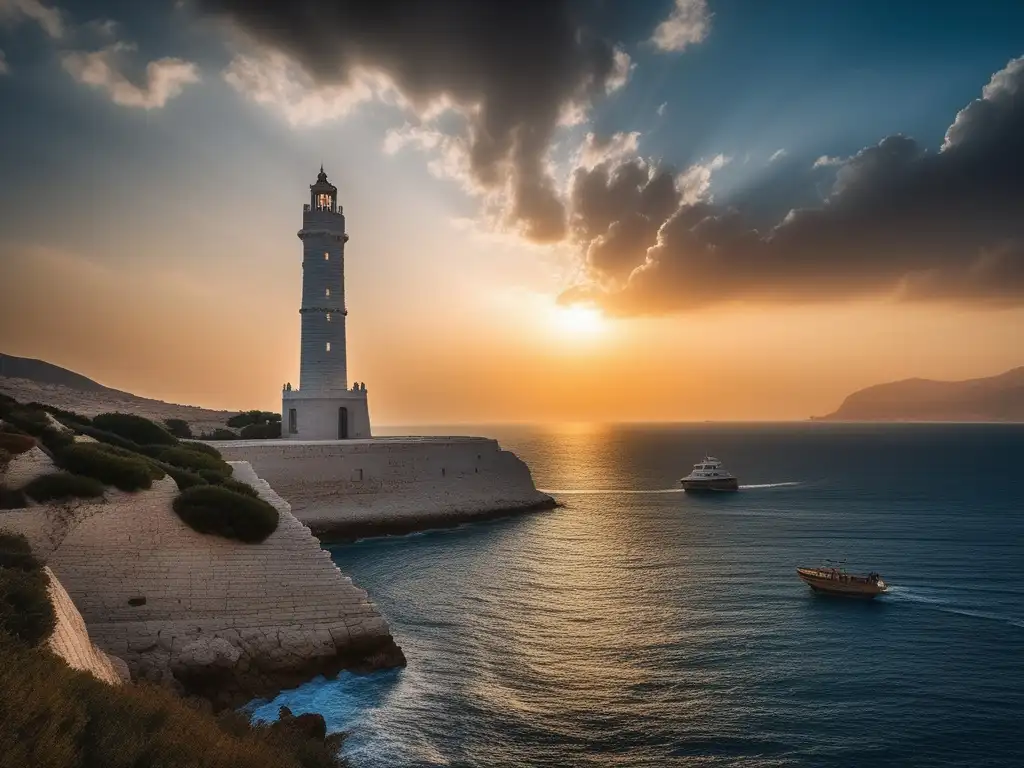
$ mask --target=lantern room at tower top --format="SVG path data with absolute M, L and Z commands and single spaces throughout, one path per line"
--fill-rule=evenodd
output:
M 321 163 L 316 183 L 310 186 L 310 204 L 306 210 L 321 212 L 342 213 L 337 204 L 337 188 L 329 182 L 326 174 Z
M 326 440 L 371 437 L 365 384 L 348 387 L 344 266 L 345 246 L 349 238 L 345 230 L 345 216 L 337 201 L 337 188 L 330 184 L 322 165 L 315 184 L 310 185 L 310 203 L 303 206 L 303 227 L 297 234 L 302 243 L 302 287 L 299 313 L 301 326 L 299 388 L 286 384 L 282 393 L 282 437 L 287 439 Z

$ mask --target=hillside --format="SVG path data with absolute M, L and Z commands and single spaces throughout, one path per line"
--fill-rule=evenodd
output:
M 0 379 L 5 378 L 25 379 L 41 384 L 49 384 L 62 386 L 83 391 L 95 392 L 114 391 L 85 376 L 41 360 L 17 357 L 0 353 Z
M 911 379 L 877 385 L 860 390 L 848 396 L 837 411 L 819 419 L 838 421 L 965 421 L 1024 422 L 1024 366 L 996 376 L 962 381 L 941 381 L 922 379 Z
M 156 421 L 162 421 L 169 418 L 185 419 L 196 433 L 224 427 L 226 420 L 238 412 L 222 411 L 169 403 L 142 397 L 107 387 L 80 374 L 43 361 L 0 354 L 0 393 L 8 395 L 23 403 L 39 402 L 73 411 L 91 417 L 107 412 L 121 412 L 134 413 Z

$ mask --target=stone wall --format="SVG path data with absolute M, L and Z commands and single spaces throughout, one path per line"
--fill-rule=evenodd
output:
M 279 528 L 262 544 L 245 544 L 191 531 L 170 508 L 178 489 L 170 477 L 155 483 L 151 491 L 129 494 L 110 490 L 104 503 L 82 503 L 69 507 L 46 506 L 0 514 L 0 526 L 24 533 L 61 581 L 83 617 L 93 641 L 106 652 L 125 659 L 134 677 L 162 681 L 207 696 L 219 704 L 231 705 L 296 684 L 319 673 L 331 674 L 342 668 L 371 668 L 405 663 L 387 624 L 365 593 L 340 572 L 309 530 L 292 515 L 288 506 L 247 464 L 234 464 L 235 476 L 258 490 L 260 496 L 279 509 Z
M 503 451 L 495 440 L 471 437 L 413 437 L 339 441 L 260 440 L 215 443 L 226 459 L 245 460 L 289 502 L 295 515 L 319 534 L 339 538 L 360 534 L 399 532 L 450 522 L 482 518 L 505 512 L 552 506 L 552 499 L 535 488 L 528 466 L 511 452 Z

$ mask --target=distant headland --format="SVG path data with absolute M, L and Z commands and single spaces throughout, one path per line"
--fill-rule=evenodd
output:
M 1024 367 L 1019 367 L 996 376 L 959 381 L 940 381 L 917 378 L 881 384 L 862 389 L 848 396 L 835 412 L 811 420 L 834 421 L 982 422 L 1024 422 Z

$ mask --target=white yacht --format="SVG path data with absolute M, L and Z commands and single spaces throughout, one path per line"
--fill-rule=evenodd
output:
M 723 468 L 721 463 L 717 458 L 705 456 L 700 462 L 694 465 L 691 473 L 680 481 L 684 491 L 689 492 L 712 491 L 737 491 L 739 487 L 737 478 Z

